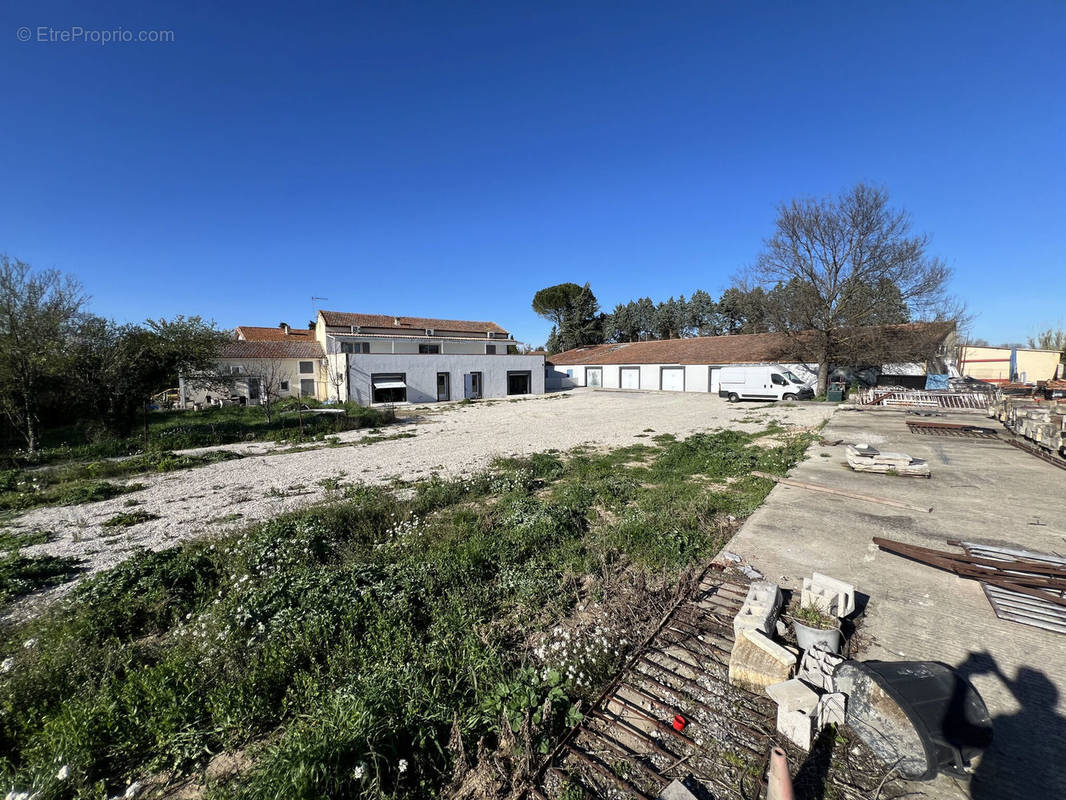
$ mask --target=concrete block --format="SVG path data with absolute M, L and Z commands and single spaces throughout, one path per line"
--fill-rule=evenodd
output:
M 804 578 L 801 594 L 801 605 L 815 607 L 826 613 L 842 618 L 855 611 L 855 591 L 854 586 L 843 581 L 815 572 L 811 578 Z
M 797 746 L 805 751 L 809 751 L 814 737 L 814 726 L 813 709 L 806 711 L 801 710 L 787 711 L 779 706 L 777 717 L 777 730 Z
M 760 692 L 768 686 L 786 681 L 791 677 L 797 658 L 794 653 L 774 642 L 759 631 L 745 630 L 735 640 L 730 659 L 729 670 L 729 680 L 731 684 L 743 687 L 755 692 Z
M 697 800 L 696 795 L 689 790 L 680 780 L 675 779 L 663 790 L 659 796 L 659 800 Z
M 809 685 L 821 690 L 828 691 L 833 691 L 833 674 L 839 664 L 846 660 L 841 656 L 832 652 L 819 645 L 805 651 L 797 672 L 797 677 Z
M 818 700 L 814 716 L 818 731 L 827 725 L 843 725 L 845 720 L 846 704 L 846 695 L 842 693 L 829 693 L 821 696 Z
M 767 687 L 766 692 L 777 705 L 779 709 L 785 709 L 786 711 L 803 710 L 809 711 L 815 708 L 819 699 L 818 694 L 801 680 L 795 678 L 790 680 Z
M 734 636 L 738 638 L 742 630 L 758 630 L 768 635 L 772 634 L 773 628 L 782 600 L 779 587 L 774 583 L 767 581 L 755 581 L 750 585 L 744 604 L 734 619 Z

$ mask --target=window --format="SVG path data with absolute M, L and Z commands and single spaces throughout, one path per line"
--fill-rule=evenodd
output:
M 288 391 L 289 389 L 289 382 L 290 381 L 284 380 L 280 382 L 280 390 L 283 391 Z
M 569 379 L 573 377 L 573 369 L 567 369 L 566 371 L 566 375 Z
M 492 344 L 493 345 L 486 345 L 486 354 L 492 355 L 496 354 L 496 345 Z
M 439 344 L 419 344 L 419 354 L 438 354 L 441 352 Z
M 340 353 L 363 354 L 370 354 L 370 342 L 342 342 Z
M 241 367 L 238 365 L 231 365 L 229 369 L 231 375 L 237 375 L 241 374 Z
M 315 393 L 315 381 L 312 379 L 300 379 L 300 396 L 313 396 Z
M 788 381 L 781 375 L 777 373 L 771 373 L 771 379 L 772 383 L 776 385 L 788 385 Z
M 371 375 L 372 403 L 401 403 L 406 402 L 406 374 L 375 373 Z
M 314 361 L 299 361 L 299 374 L 314 374 Z

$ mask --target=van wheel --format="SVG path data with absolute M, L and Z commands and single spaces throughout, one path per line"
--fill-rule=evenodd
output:
M 782 396 L 782 400 L 787 401 L 793 401 L 797 400 L 797 395 L 793 393 L 787 393 Z
M 727 398 L 728 402 L 735 403 L 739 401 L 739 395 L 735 393 L 730 393 Z

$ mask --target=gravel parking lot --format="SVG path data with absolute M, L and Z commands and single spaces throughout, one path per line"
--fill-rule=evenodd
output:
M 454 476 L 482 471 L 495 457 L 530 454 L 551 449 L 564 451 L 585 444 L 608 449 L 638 443 L 663 432 L 683 437 L 699 431 L 728 428 L 754 432 L 774 420 L 787 427 L 804 428 L 817 425 L 833 413 L 835 405 L 808 403 L 772 406 L 760 403 L 729 404 L 712 395 L 670 393 L 578 390 L 516 400 L 488 400 L 469 405 L 426 406 L 402 410 L 406 424 L 389 427 L 377 434 L 357 430 L 340 436 L 340 445 L 298 449 L 256 445 L 227 448 L 245 452 L 246 458 L 170 474 L 138 476 L 130 480 L 146 484 L 146 489 L 107 501 L 76 506 L 41 508 L 26 513 L 8 525 L 52 532 L 51 542 L 25 548 L 23 553 L 82 557 L 89 572 L 112 567 L 138 547 L 159 549 L 224 528 L 266 518 L 320 500 L 325 492 L 320 480 L 338 478 L 346 482 L 384 483 L 396 477 L 412 481 L 432 475 Z M 128 528 L 103 527 L 102 522 L 131 509 L 159 516 Z

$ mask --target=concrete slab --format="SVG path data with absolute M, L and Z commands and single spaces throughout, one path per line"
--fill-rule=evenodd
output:
M 980 691 L 994 719 L 994 744 L 983 758 L 970 785 L 943 778 L 914 787 L 926 797 L 980 800 L 1066 796 L 1066 770 L 1061 763 L 1066 741 L 1066 636 L 997 619 L 978 584 L 879 550 L 871 541 L 873 535 L 945 550 L 947 539 L 961 539 L 1061 554 L 1066 553 L 1066 525 L 1062 513 L 1066 487 L 1066 473 L 1000 441 L 914 435 L 908 431 L 903 410 L 851 411 L 839 410 L 824 429 L 824 441 L 844 440 L 841 446 L 815 445 L 789 477 L 933 508 L 931 513 L 915 512 L 779 485 L 726 547 L 765 573 L 768 579 L 799 592 L 803 576 L 820 571 L 854 584 L 868 600 L 862 632 L 869 645 L 861 658 L 891 660 L 938 660 L 961 669 Z M 885 450 L 901 450 L 928 461 L 934 472 L 930 480 L 854 472 L 846 466 L 845 445 L 868 441 Z M 942 421 L 1002 427 L 979 414 L 945 413 Z

